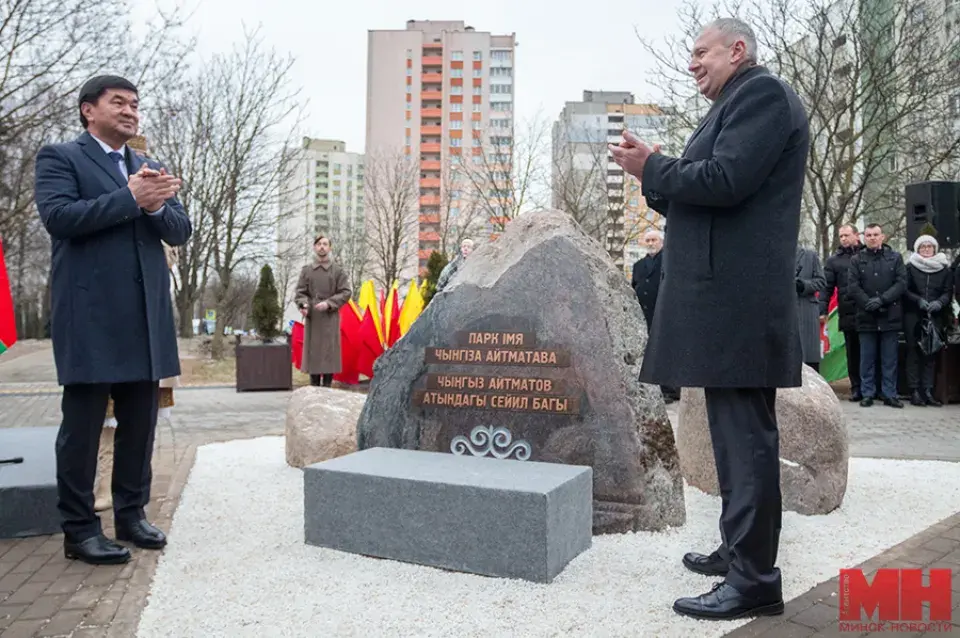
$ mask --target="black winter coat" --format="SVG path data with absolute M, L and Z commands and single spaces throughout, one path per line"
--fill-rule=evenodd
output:
M 933 317 L 941 329 L 945 327 L 952 314 L 951 302 L 953 293 L 954 276 L 949 267 L 933 273 L 925 273 L 909 262 L 906 267 L 907 277 L 907 285 L 904 297 L 904 307 L 907 318 L 906 331 L 913 327 L 921 317 L 926 316 L 926 312 L 920 310 L 919 303 L 921 299 L 931 302 L 938 301 L 942 309 Z
M 900 331 L 903 327 L 903 296 L 906 289 L 906 269 L 901 255 L 885 244 L 878 250 L 864 249 L 852 257 L 848 271 L 848 283 L 849 295 L 854 299 L 857 306 L 856 327 L 859 332 L 875 332 Z M 882 306 L 876 311 L 866 311 L 867 302 L 873 298 L 879 298 Z
M 863 249 L 862 245 L 848 248 L 840 247 L 835 254 L 829 257 L 824 264 L 824 274 L 826 282 L 826 287 L 820 297 L 820 316 L 826 316 L 830 301 L 836 289 L 838 300 L 838 327 L 840 331 L 856 331 L 856 320 L 857 308 L 855 300 L 849 294 L 849 289 L 847 277 L 851 258 Z
M 652 323 L 655 308 L 659 291 L 662 272 L 662 250 L 655 255 L 647 255 L 635 263 L 632 270 L 631 284 L 636 294 L 649 328 Z
M 649 207 L 667 214 L 668 231 L 663 250 L 664 275 L 640 375 L 641 382 L 679 387 L 767 388 L 800 387 L 802 363 L 795 290 L 797 240 L 809 137 L 807 117 L 800 99 L 788 85 L 762 67 L 745 68 L 729 80 L 690 138 L 681 158 L 655 153 L 647 159 L 640 184 Z

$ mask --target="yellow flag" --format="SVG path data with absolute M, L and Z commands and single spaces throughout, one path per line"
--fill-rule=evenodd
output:
M 422 296 L 419 288 L 416 284 L 416 280 L 411 280 L 409 289 L 400 312 L 399 322 L 401 335 L 405 335 L 414 322 L 422 311 L 424 306 Z
M 377 331 L 382 346 L 384 340 L 382 326 L 379 310 L 379 305 L 376 294 L 373 280 L 368 280 L 362 284 L 358 301 L 358 305 L 362 313 L 370 313 Z

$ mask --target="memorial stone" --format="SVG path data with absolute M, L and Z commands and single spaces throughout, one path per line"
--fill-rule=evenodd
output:
M 624 275 L 597 242 L 591 238 L 564 212 L 541 210 L 518 216 L 498 239 L 475 250 L 443 291 L 436 295 L 405 336 L 377 360 L 371 388 L 358 422 L 358 448 L 388 447 L 589 466 L 593 468 L 593 533 L 658 530 L 685 523 L 683 485 L 672 430 L 659 388 L 638 382 L 639 369 L 646 341 L 646 327 L 638 302 Z

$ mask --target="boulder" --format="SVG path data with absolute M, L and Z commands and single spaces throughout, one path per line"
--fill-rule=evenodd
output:
M 639 304 L 625 277 L 598 242 L 587 236 L 568 214 L 542 209 L 515 218 L 497 240 L 477 248 L 401 339 L 377 360 L 370 391 L 358 422 L 359 448 L 390 447 L 592 466 L 593 470 L 593 533 L 615 533 L 638 530 L 660 530 L 685 523 L 683 486 L 673 433 L 659 388 L 638 382 L 639 368 L 648 336 Z
M 829 384 L 809 366 L 803 365 L 802 388 L 778 389 L 776 409 L 780 439 L 781 489 L 784 509 L 806 515 L 827 514 L 841 505 L 846 490 L 849 460 L 848 437 L 841 405 Z M 678 416 L 677 443 L 683 476 L 688 483 L 711 495 L 719 495 L 717 474 L 707 420 L 703 389 L 683 388 Z
M 308 386 L 294 391 L 290 398 L 286 414 L 285 437 L 286 459 L 290 466 L 301 468 L 322 461 L 345 455 L 356 451 L 356 424 L 365 399 L 364 394 L 328 388 Z

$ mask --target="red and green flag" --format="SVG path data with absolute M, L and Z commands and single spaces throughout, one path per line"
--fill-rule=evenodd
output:
M 830 382 L 848 377 L 844 335 L 839 329 L 838 324 L 839 319 L 837 301 L 837 295 L 836 290 L 828 306 L 829 310 L 826 321 L 822 328 L 823 332 L 821 339 L 822 343 L 822 360 L 820 366 L 820 374 L 826 381 Z
M 0 240 L 0 355 L 14 345 L 17 339 L 14 310 L 10 284 L 5 264 L 4 254 L 2 240 Z

